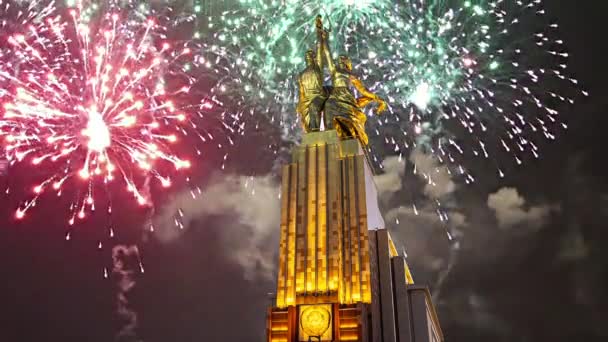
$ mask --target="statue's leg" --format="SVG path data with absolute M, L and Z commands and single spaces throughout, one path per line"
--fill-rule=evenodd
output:
M 319 113 L 320 109 L 318 105 L 317 106 L 317 101 L 312 101 L 308 109 L 308 115 L 307 113 L 308 121 L 308 131 L 319 131 L 320 129 Z
M 335 104 L 335 100 L 331 98 L 325 102 L 325 104 L 323 112 L 323 118 L 325 129 L 326 130 L 330 130 L 335 129 L 334 122 Z
M 320 128 L 318 116 L 318 111 L 315 110 L 314 113 L 311 109 L 310 118 L 310 131 L 315 131 L 315 132 L 320 130 Z
M 309 126 L 309 114 L 307 113 L 303 115 L 301 115 L 301 121 L 302 127 L 305 133 L 307 133 L 310 131 Z

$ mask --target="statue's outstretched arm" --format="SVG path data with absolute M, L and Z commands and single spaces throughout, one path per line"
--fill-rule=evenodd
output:
M 378 95 L 368 90 L 358 78 L 352 75 L 351 76 L 351 82 L 355 88 L 361 95 L 361 97 L 357 99 L 357 105 L 361 108 L 365 107 L 368 103 L 374 102 L 378 103 L 379 107 L 378 106 L 377 113 L 379 114 L 386 110 L 387 105 L 385 101 L 381 99 Z
M 360 94 L 364 97 L 366 97 L 375 100 L 379 100 L 380 98 L 375 94 L 368 90 L 359 79 L 355 76 L 351 75 L 351 81 L 353 85 Z

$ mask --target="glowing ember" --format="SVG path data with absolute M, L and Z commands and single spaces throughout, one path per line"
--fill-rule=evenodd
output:
M 417 86 L 414 92 L 410 97 L 410 101 L 420 109 L 425 111 L 430 102 L 432 97 L 430 88 L 428 83 L 423 82 Z
M 110 146 L 111 142 L 110 136 L 110 132 L 108 128 L 101 115 L 95 111 L 91 111 L 89 114 L 89 119 L 86 130 L 82 133 L 89 138 L 88 149 L 94 151 L 98 153 L 102 153 Z

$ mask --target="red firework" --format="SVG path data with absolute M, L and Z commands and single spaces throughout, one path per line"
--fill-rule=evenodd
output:
M 107 13 L 94 22 L 85 22 L 77 10 L 71 10 L 69 14 L 48 16 L 42 23 L 24 25 L 23 32 L 6 37 L 19 67 L 0 63 L 0 85 L 7 99 L 0 108 L 0 133 L 4 138 L 4 147 L 8 160 L 12 163 L 27 162 L 33 165 L 44 165 L 44 170 L 50 170 L 46 178 L 32 187 L 33 195 L 18 208 L 15 215 L 20 220 L 44 192 L 53 191 L 60 196 L 66 183 L 79 183 L 88 190 L 73 203 L 69 223 L 73 224 L 75 218 L 85 218 L 86 212 L 95 210 L 94 184 L 106 184 L 119 180 L 142 206 L 149 201 L 147 193 L 150 179 L 156 179 L 165 187 L 171 186 L 172 174 L 190 167 L 191 161 L 175 152 L 175 142 L 190 129 L 197 128 L 191 118 L 210 105 L 206 103 L 192 105 L 190 91 L 195 79 L 185 71 L 191 60 L 191 48 L 186 44 L 175 46 L 165 39 L 167 28 L 151 19 L 132 18 L 121 12 Z

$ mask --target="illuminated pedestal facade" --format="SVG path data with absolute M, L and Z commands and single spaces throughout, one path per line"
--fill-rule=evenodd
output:
M 417 342 L 443 340 L 436 315 L 426 288 L 415 286 L 404 258 L 398 255 L 379 211 L 373 175 L 357 140 L 340 141 L 334 131 L 305 134 L 302 144 L 294 149 L 291 164 L 282 167 L 281 231 L 276 299 L 275 306 L 268 309 L 267 342 L 326 341 L 367 341 L 372 342 L 405 341 Z

